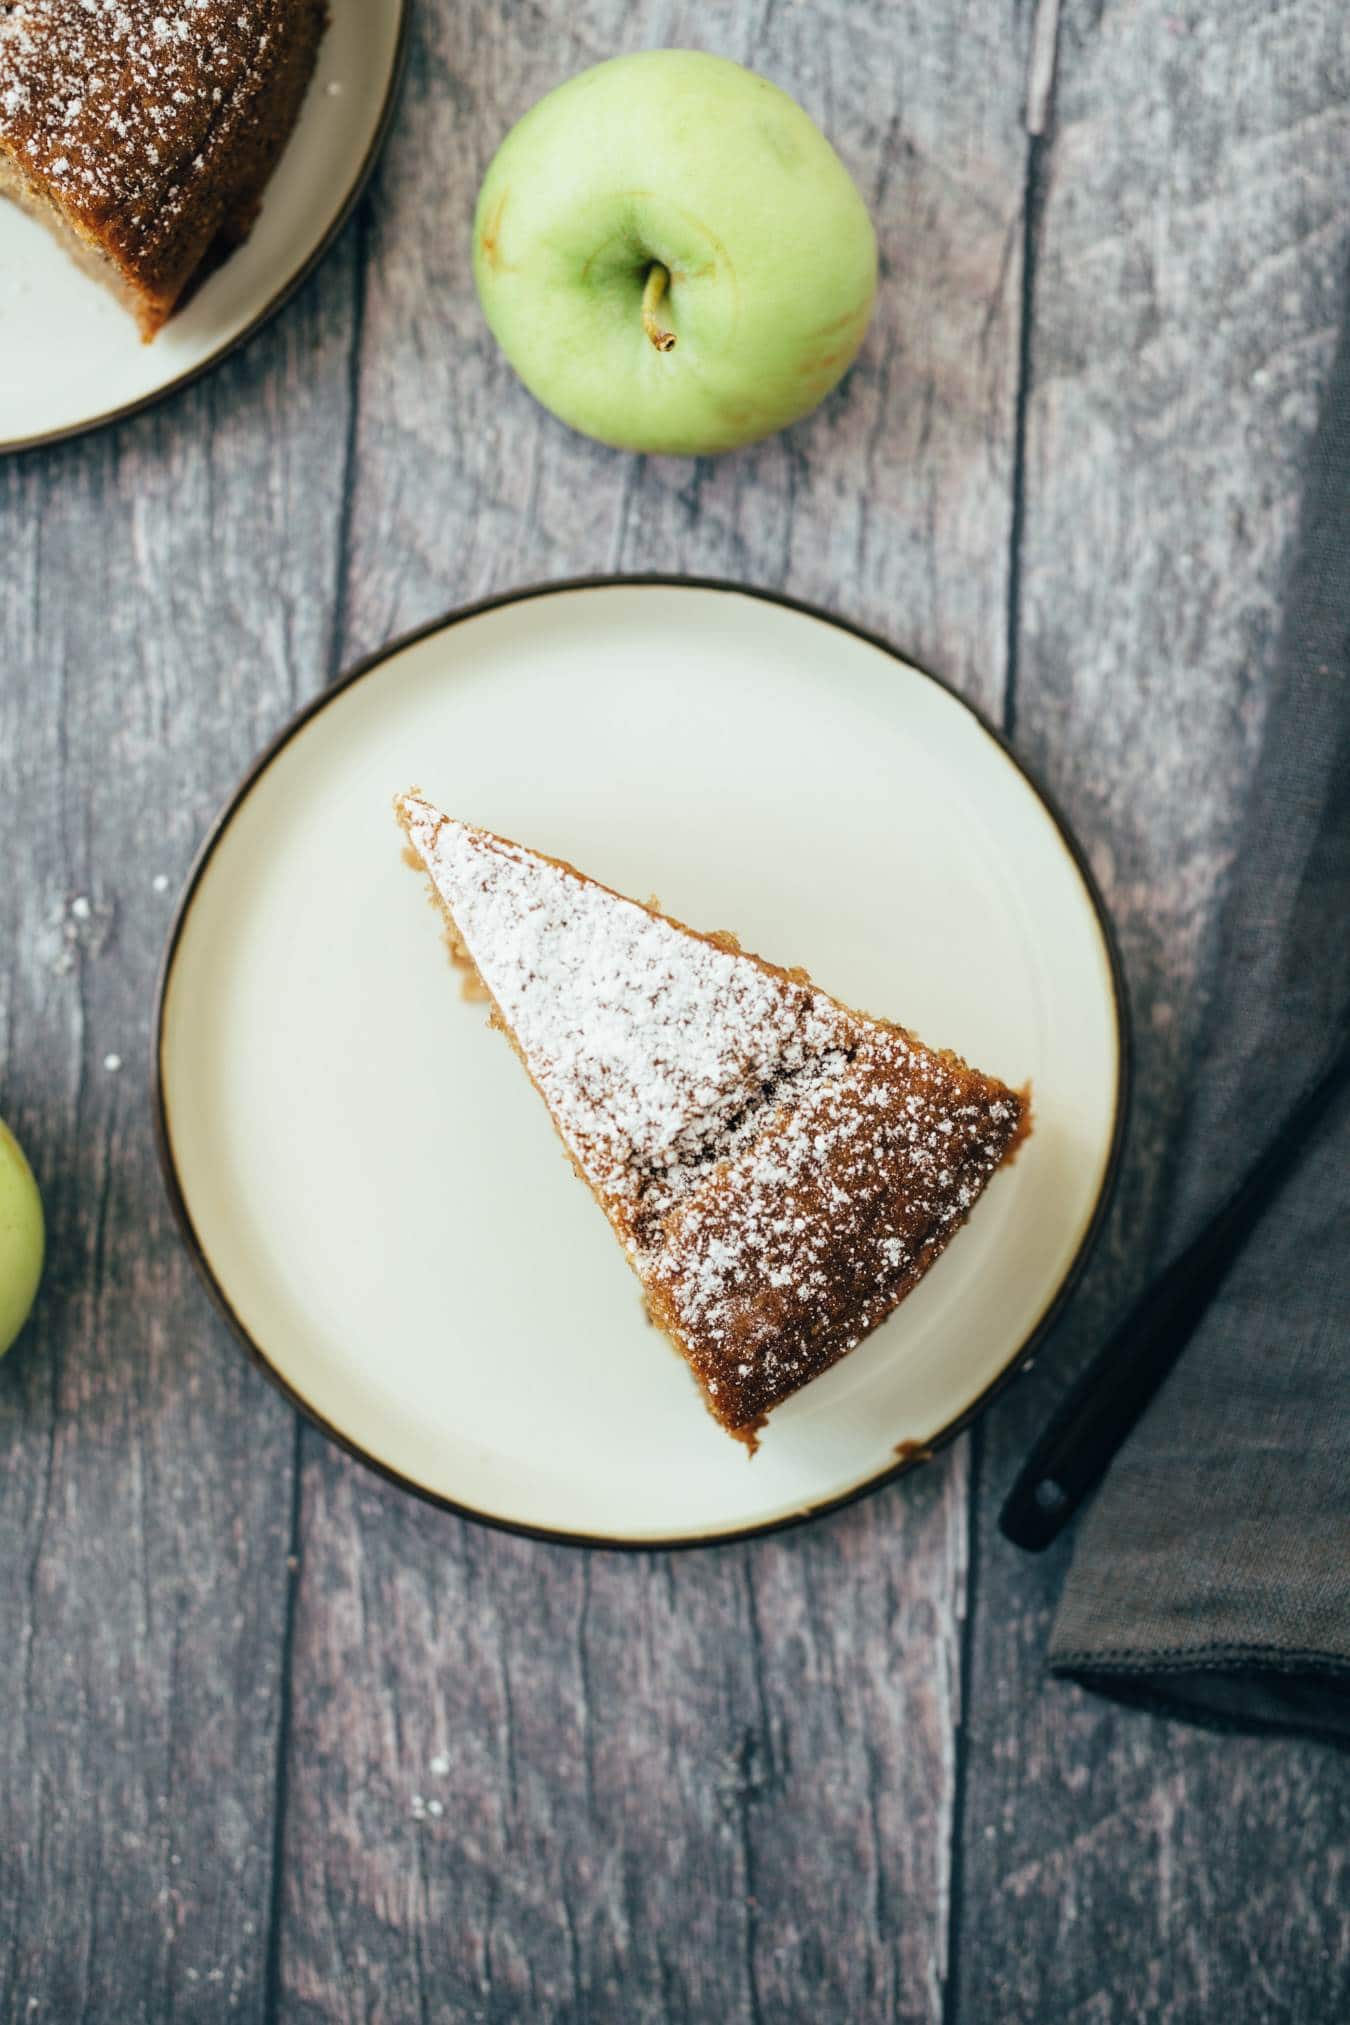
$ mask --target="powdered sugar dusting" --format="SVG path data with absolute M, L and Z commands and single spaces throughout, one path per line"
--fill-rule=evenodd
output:
M 557 863 L 443 815 L 416 795 L 399 799 L 407 831 L 528 1065 L 577 1164 L 602 1200 L 647 1289 L 654 1317 L 675 1339 L 701 1379 L 715 1413 L 732 1429 L 753 1428 L 771 1406 L 854 1346 L 928 1270 L 1024 1127 L 1024 1100 L 952 1058 L 936 1055 L 898 1028 L 850 1011 L 811 985 L 686 930 Z
M 65 207 L 124 250 L 144 260 L 173 235 L 193 173 L 248 115 L 248 81 L 268 52 L 289 0 L 16 0 L 0 9 L 0 155 L 8 152 L 33 180 L 58 188 Z
M 663 1220 L 660 1247 L 648 1264 L 665 1308 L 694 1347 L 692 1360 L 704 1375 L 734 1365 L 741 1409 L 752 1418 L 856 1344 L 921 1277 L 968 1215 L 1020 1122 L 1020 1100 L 960 1104 L 964 1071 L 881 1025 L 860 1020 L 855 1047 L 838 1075 L 804 1089 L 790 1108 L 776 1112 L 753 1143 L 732 1153 L 716 1185 L 680 1204 Z
M 412 836 L 494 999 L 511 1026 L 572 1153 L 599 1191 L 634 1205 L 651 1189 L 664 1196 L 732 1133 L 737 1120 L 783 1077 L 836 1070 L 849 1039 L 848 1019 L 822 993 L 763 971 L 739 955 L 681 931 L 664 919 L 551 861 L 450 818 L 406 796 Z

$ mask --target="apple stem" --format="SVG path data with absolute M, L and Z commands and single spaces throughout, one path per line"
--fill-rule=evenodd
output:
M 659 263 L 653 263 L 647 274 L 642 301 L 642 326 L 652 345 L 660 352 L 669 352 L 675 348 L 677 341 L 675 333 L 658 320 L 656 312 L 665 294 L 669 279 L 668 270 Z

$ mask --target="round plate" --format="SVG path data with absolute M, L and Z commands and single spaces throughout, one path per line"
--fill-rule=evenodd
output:
M 0 452 L 27 448 L 122 418 L 201 374 L 256 330 L 305 279 L 343 225 L 372 169 L 391 117 L 405 41 L 408 0 L 329 0 L 331 18 L 296 128 L 266 190 L 260 215 L 246 243 L 222 265 L 148 346 L 129 315 L 101 284 L 78 269 L 42 225 L 11 203 L 0 199 Z
M 953 1434 L 1025 1350 L 1069 1284 L 1101 1215 L 1123 1123 L 1127 1023 L 1110 933 L 1077 847 L 1005 747 L 953 693 L 881 644 L 815 612 L 730 586 L 633 579 L 530 590 L 457 615 L 365 664 L 301 715 L 258 762 L 202 849 L 171 935 L 157 1013 L 161 1147 L 172 1198 L 210 1285 L 267 1370 L 330 1434 L 402 1483 L 481 1518 L 551 1536 L 626 1544 L 705 1542 L 784 1524 L 854 1496 Z M 448 809 L 577 864 L 600 880 L 811 973 L 842 1000 L 891 1016 L 1035 1095 L 1035 1134 L 919 1288 L 858 1350 L 775 1412 L 753 1459 L 709 1418 L 682 1363 L 645 1321 L 636 1281 L 512 1052 L 461 993 L 422 879 L 405 868 L 390 798 L 413 782 Z

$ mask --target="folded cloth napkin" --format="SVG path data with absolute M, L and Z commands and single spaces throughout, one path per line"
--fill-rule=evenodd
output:
M 1084 1520 L 1051 1641 L 1051 1670 L 1115 1697 L 1226 1725 L 1297 1728 L 1350 1741 L 1350 1092 L 1344 1088 L 1255 1232 L 1173 1372 L 1124 1446 Z M 1350 1002 L 1350 331 L 1348 323 L 1314 444 L 1250 809 L 1225 913 L 1197 1089 L 1182 1137 L 1167 1237 L 1169 1253 L 1180 1250 L 1242 1174 L 1344 1030 Z

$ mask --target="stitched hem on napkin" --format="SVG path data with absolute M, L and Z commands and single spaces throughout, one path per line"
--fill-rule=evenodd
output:
M 1159 1715 L 1179 1717 L 1222 1731 L 1296 1732 L 1350 1747 L 1350 1662 L 1335 1654 L 1230 1644 L 1163 1650 L 1059 1651 L 1052 1657 L 1051 1672 L 1105 1696 Z

